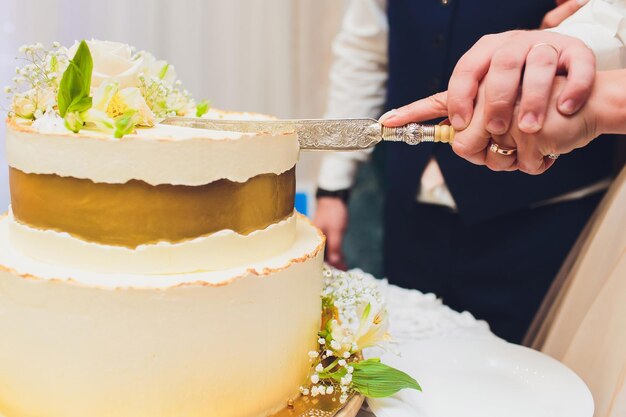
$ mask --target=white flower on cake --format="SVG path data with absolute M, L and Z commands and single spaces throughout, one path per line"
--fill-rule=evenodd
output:
M 346 272 L 324 268 L 325 281 L 322 296 L 322 327 L 318 335 L 318 350 L 309 352 L 309 357 L 312 364 L 309 379 L 311 384 L 300 388 L 302 395 L 316 396 L 337 394 L 340 402 L 344 403 L 356 392 L 369 397 L 384 397 L 389 396 L 404 388 L 421 390 L 419 384 L 409 375 L 383 364 L 377 358 L 363 359 L 362 350 L 369 347 L 388 347 L 391 340 L 388 331 L 388 314 L 384 303 L 376 285 L 367 284 L 362 274 L 356 271 Z
M 28 63 L 23 67 L 17 69 L 13 87 L 5 87 L 5 92 L 12 95 L 9 116 L 35 121 L 47 113 L 48 118 L 55 117 L 63 118 L 67 129 L 76 132 L 83 129 L 103 131 L 117 137 L 133 132 L 137 126 L 151 127 L 161 119 L 171 116 L 201 116 L 207 112 L 209 107 L 208 100 L 197 104 L 176 78 L 175 68 L 165 61 L 156 59 L 152 54 L 144 51 L 137 52 L 129 45 L 116 42 L 93 40 L 78 42 L 68 49 L 55 42 L 49 51 L 40 44 L 29 45 L 19 48 Z
M 12 109 L 19 117 L 27 119 L 33 119 L 35 112 L 37 109 L 37 100 L 32 97 L 33 93 L 33 90 L 29 90 L 31 91 L 21 94 L 19 93 L 14 95 L 12 103 Z
M 86 111 L 84 118 L 85 122 L 95 124 L 95 128 L 102 131 L 115 133 L 115 123 L 116 119 L 124 115 L 131 115 L 134 125 L 143 126 L 153 126 L 155 122 L 155 118 L 154 114 L 147 104 L 138 87 L 128 87 L 120 90 L 117 82 L 107 82 L 101 84 L 96 90 L 93 95 L 92 107 Z
M 151 77 L 155 76 L 162 80 L 169 85 L 173 85 L 176 81 L 176 74 L 174 66 L 163 60 L 158 60 L 150 53 L 146 51 L 142 51 L 137 54 L 137 59 L 143 61 L 143 71 L 144 75 Z
M 92 40 L 87 42 L 93 61 L 93 69 L 91 81 L 91 85 L 96 88 L 106 82 L 116 82 L 120 88 L 133 87 L 139 87 L 139 74 L 145 70 L 144 62 L 143 58 L 133 59 L 132 48 L 128 45 L 116 42 Z M 75 55 L 80 43 L 76 42 L 69 50 L 69 56 Z

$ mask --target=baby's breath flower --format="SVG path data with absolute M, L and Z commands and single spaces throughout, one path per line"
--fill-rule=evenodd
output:
M 350 358 L 351 355 L 349 351 L 345 351 L 343 354 L 343 357 L 347 359 Z
M 324 370 L 324 366 L 320 363 L 315 367 L 315 371 L 318 372 L 323 372 Z
M 314 359 L 318 357 L 319 355 L 320 354 L 316 351 L 309 351 L 308 356 L 310 357 L 308 358 Z
M 323 338 L 319 338 L 318 340 L 318 344 L 320 345 L 324 345 L 326 344 L 326 340 Z
M 338 361 L 338 365 L 342 367 L 344 367 L 348 364 L 347 363 L 345 359 L 342 359 Z
M 26 61 L 25 65 L 15 68 L 14 86 L 6 93 L 13 94 L 11 106 L 11 114 L 28 119 L 36 119 L 42 117 L 45 112 L 54 110 L 61 75 L 67 66 L 69 61 L 66 51 L 54 42 L 52 49 L 46 50 L 41 43 L 29 45 L 24 45 L 19 48 L 19 52 L 24 56 L 20 58 Z
M 331 385 L 326 387 L 326 394 L 329 395 L 333 394 L 334 390 L 334 387 Z
M 320 378 L 318 374 L 316 373 L 312 375 L 310 379 L 313 384 L 317 384 L 319 382 Z

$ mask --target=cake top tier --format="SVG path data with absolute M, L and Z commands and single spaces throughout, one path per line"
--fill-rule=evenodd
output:
M 238 119 L 271 118 L 260 114 L 225 112 L 209 108 L 208 101 L 195 102 L 177 79 L 173 66 L 145 51 L 138 52 L 128 45 L 114 42 L 92 40 L 79 42 L 68 48 L 55 43 L 49 50 L 38 44 L 21 47 L 26 64 L 17 69 L 13 87 L 5 88 L 12 97 L 8 121 L 7 158 L 10 166 L 26 173 L 47 174 L 90 180 L 97 183 L 122 184 L 134 179 L 153 185 L 167 184 L 197 186 L 223 179 L 241 183 L 261 174 L 281 174 L 293 168 L 297 160 L 299 149 L 295 135 L 248 134 L 194 129 L 161 125 L 161 119 L 172 116 Z

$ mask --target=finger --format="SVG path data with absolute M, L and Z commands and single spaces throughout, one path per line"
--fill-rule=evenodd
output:
M 557 8 L 554 9 L 547 13 L 542 22 L 540 28 L 543 29 L 553 28 L 559 25 L 566 19 L 572 15 L 587 3 L 588 0 L 568 0 L 560 3 Z
M 503 149 L 517 149 L 517 144 L 513 137 L 509 134 L 497 135 L 493 137 L 491 142 L 488 147 L 485 156 L 485 165 L 490 169 L 494 171 L 510 171 L 517 168 L 517 157 L 516 153 L 509 155 L 503 155 L 497 152 L 491 150 L 491 143 L 495 143 L 499 147 Z
M 491 134 L 484 129 L 482 121 L 482 116 L 477 113 L 468 127 L 465 129 L 456 133 L 452 147 L 454 152 L 461 157 L 477 165 L 485 165 L 486 153 L 491 140 Z
M 537 175 L 543 173 L 547 169 L 546 160 L 544 156 L 539 150 L 538 144 L 534 136 L 529 135 L 517 141 L 518 145 L 517 158 L 518 162 L 517 162 L 519 170 L 531 175 Z
M 565 115 L 571 115 L 577 113 L 586 102 L 592 91 L 596 73 L 596 62 L 594 53 L 582 43 L 581 45 L 567 48 L 562 51 L 559 66 L 563 68 L 567 73 L 567 80 L 559 97 L 557 102 L 559 111 Z
M 556 161 L 555 159 L 552 159 L 548 157 L 544 157 L 545 168 L 544 172 L 546 171 L 552 167 Z
M 417 101 L 387 113 L 381 117 L 380 121 L 384 126 L 395 127 L 404 125 L 408 123 L 425 121 L 448 116 L 447 97 L 447 92 L 442 92 Z
M 514 107 L 518 98 L 521 76 L 530 46 L 519 42 L 517 45 L 511 45 L 500 49 L 494 54 L 488 74 L 485 80 L 485 119 L 487 122 L 486 127 L 489 132 L 494 135 L 501 135 L 508 131 L 511 121 Z
M 466 128 L 472 119 L 474 111 L 474 101 L 477 95 L 480 82 L 488 72 L 491 61 L 491 57 L 499 44 L 494 37 L 488 35 L 482 38 L 466 53 L 461 58 L 456 65 L 448 85 L 448 111 L 452 126 L 458 131 Z
M 559 56 L 558 52 L 552 47 L 546 44 L 542 45 L 540 44 L 530 49 L 526 61 L 526 65 L 523 78 L 522 91 L 518 121 L 518 126 L 521 131 L 527 133 L 535 133 L 542 129 L 544 123 L 551 94 L 553 82 L 556 74 Z

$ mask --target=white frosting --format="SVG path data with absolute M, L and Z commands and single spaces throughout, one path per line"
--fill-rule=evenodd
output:
M 56 134 L 68 134 L 72 132 L 66 128 L 64 120 L 54 112 L 48 110 L 43 116 L 35 120 L 32 124 L 33 129 L 40 133 L 49 134 L 51 133 Z
M 166 125 L 157 125 L 151 128 L 137 129 L 136 133 L 117 139 L 103 133 L 85 130 L 77 134 L 61 132 L 60 127 L 51 122 L 41 126 L 43 133 L 29 126 L 15 122 L 8 124 L 7 139 L 7 160 L 9 165 L 26 173 L 47 174 L 86 179 L 101 183 L 124 183 L 132 179 L 138 179 L 152 185 L 165 184 L 198 186 L 222 179 L 244 182 L 257 175 L 268 173 L 280 174 L 292 168 L 298 160 L 299 146 L 296 134 L 273 135 L 215 131 Z
M 71 281 L 76 283 L 111 288 L 165 288 L 173 286 L 192 284 L 199 282 L 210 285 L 221 285 L 235 277 L 250 273 L 262 275 L 266 269 L 281 269 L 290 263 L 292 259 L 300 257 L 304 253 L 310 253 L 319 245 L 321 239 L 316 228 L 304 216 L 296 215 L 296 237 L 292 245 L 287 250 L 266 259 L 224 270 L 206 271 L 199 271 L 191 273 L 173 274 L 146 274 L 122 272 L 105 274 L 98 272 L 84 270 L 67 265 L 57 265 L 37 260 L 21 251 L 17 250 L 11 241 L 10 231 L 10 221 L 7 216 L 0 217 L 0 264 L 10 268 L 20 274 L 32 275 L 43 279 Z M 67 254 L 71 266 L 81 262 L 70 258 L 75 254 Z
M 315 348 L 320 321 L 322 278 L 322 238 L 308 222 L 298 219 L 298 236 L 293 246 L 283 254 L 243 269 L 157 278 L 127 275 L 100 275 L 47 265 L 15 253 L 8 243 L 6 233 L 0 234 L 0 266 L 0 298 L 0 415 L 7 417 L 156 417 L 229 417 L 266 416 L 284 407 L 289 399 L 298 395 L 298 387 L 305 382 L 309 370 L 308 351 Z M 7 219 L 0 221 L 6 229 Z
M 172 274 L 227 269 L 244 265 L 270 258 L 289 249 L 294 242 L 296 231 L 296 215 L 248 235 L 242 235 L 230 230 L 223 230 L 210 235 L 174 244 L 163 242 L 156 244 L 142 245 L 134 249 L 118 246 L 103 245 L 85 241 L 67 234 L 49 230 L 36 229 L 16 221 L 10 213 L 9 219 L 0 226 L 0 230 L 6 226 L 12 247 L 32 258 L 49 264 L 95 272 L 106 273 Z

